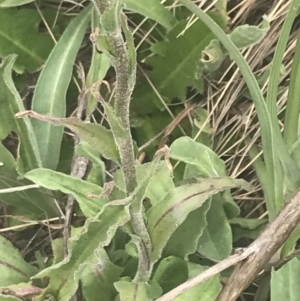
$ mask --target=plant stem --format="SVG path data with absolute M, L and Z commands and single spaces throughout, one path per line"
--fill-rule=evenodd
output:
M 106 31 L 109 46 L 113 53 L 112 64 L 116 73 L 116 83 L 114 103 L 114 107 L 117 118 L 118 117 L 123 128 L 126 132 L 126 139 L 115 136 L 115 140 L 119 150 L 127 195 L 132 194 L 137 187 L 137 179 L 135 163 L 134 148 L 133 142 L 130 129 L 130 101 L 135 82 L 136 62 L 130 62 L 130 54 L 135 51 L 132 39 L 127 41 L 128 49 L 123 36 L 121 22 L 125 28 L 125 37 L 128 30 L 126 21 L 121 10 L 118 16 L 113 16 L 117 19 L 111 21 L 118 25 L 113 31 Z M 130 207 L 131 223 L 134 233 L 142 240 L 139 246 L 139 264 L 137 273 L 134 281 L 139 282 L 148 281 L 150 276 L 151 268 L 151 264 L 149 258 L 151 250 L 151 242 L 143 217 L 142 200 L 135 200 Z M 92 0 L 94 3 L 100 15 L 100 19 L 104 12 L 115 4 L 121 0 Z M 131 53 L 129 54 L 128 48 L 130 48 Z

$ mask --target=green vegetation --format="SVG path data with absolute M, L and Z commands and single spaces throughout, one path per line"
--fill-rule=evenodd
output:
M 65 1 L 0 0 L 0 212 L 0 301 L 20 300 L 93 301 L 169 301 L 219 301 L 240 300 L 259 301 L 300 300 L 298 280 L 300 270 L 298 242 L 300 235 L 300 202 L 299 111 L 300 45 L 296 29 L 300 0 L 290 0 L 281 5 L 272 6 L 273 1 L 257 5 L 223 0 L 202 2 L 190 0 L 94 0 L 81 3 Z M 285 204 L 294 204 L 290 217 L 286 218 Z M 253 271 L 243 270 L 243 262 L 253 262 Z M 266 246 L 264 238 L 269 236 L 274 243 Z M 239 292 L 228 296 L 228 291 Z

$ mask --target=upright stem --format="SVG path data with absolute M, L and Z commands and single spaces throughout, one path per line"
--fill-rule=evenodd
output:
M 130 121 L 129 116 L 131 96 L 135 81 L 135 76 L 136 68 L 130 64 L 129 55 L 122 33 L 121 22 L 113 31 L 107 31 L 106 34 L 110 50 L 113 52 L 112 63 L 116 73 L 116 83 L 114 103 L 115 112 L 127 134 L 126 139 L 115 136 L 116 143 L 119 150 L 127 195 L 132 194 L 137 186 L 137 180 L 133 142 L 130 129 Z M 151 250 L 151 241 L 144 222 L 142 206 L 142 200 L 136 200 L 130 205 L 131 223 L 134 232 L 141 240 L 139 247 L 139 264 L 137 273 L 134 281 L 139 282 L 144 282 L 149 280 L 151 269 L 151 264 L 149 259 Z M 121 0 L 92 0 L 94 3 L 101 17 L 105 11 L 110 8 L 113 4 L 117 3 Z M 121 10 L 120 15 L 115 17 L 121 19 Z

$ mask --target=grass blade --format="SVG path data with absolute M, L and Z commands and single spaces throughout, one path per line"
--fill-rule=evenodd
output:
M 65 100 L 67 91 L 71 78 L 76 57 L 90 19 L 91 11 L 92 6 L 89 6 L 80 13 L 70 24 L 52 51 L 39 77 L 33 98 L 32 109 L 42 114 L 59 117 L 64 117 L 66 113 L 66 104 Z M 55 127 L 48 123 L 44 123 L 38 120 L 32 121 L 39 148 L 43 167 L 55 170 L 59 161 L 61 142 L 63 134 L 63 128 Z
M 281 137 L 282 142 L 283 138 L 279 134 L 274 135 L 274 129 L 279 133 L 279 129 L 273 128 L 272 121 L 265 102 L 264 98 L 257 81 L 250 67 L 237 48 L 219 26 L 204 12 L 189 0 L 180 0 L 178 1 L 187 8 L 205 23 L 220 41 L 230 54 L 231 58 L 236 62 L 243 76 L 255 105 L 261 128 L 261 133 L 264 152 L 264 156 L 268 179 L 268 188 L 265 192 L 264 190 L 267 201 L 270 218 L 273 218 L 277 212 L 282 207 L 283 201 L 283 194 L 276 188 L 282 186 L 282 182 L 278 177 L 277 169 L 279 165 L 279 156 L 276 151 L 278 144 L 283 143 L 277 138 Z

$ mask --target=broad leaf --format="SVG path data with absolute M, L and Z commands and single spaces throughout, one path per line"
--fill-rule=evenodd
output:
M 4 287 L 12 285 L 30 281 L 30 277 L 37 273 L 37 269 L 32 266 L 28 263 L 24 261 L 24 260 L 19 253 L 13 246 L 9 241 L 2 236 L 0 236 L 0 246 L 1 244 L 0 253 L 0 287 Z
M 126 5 L 126 9 L 139 13 L 144 16 L 155 21 L 170 30 L 177 22 L 176 18 L 174 17 L 172 13 L 167 10 L 160 2 L 159 0 L 123 0 Z
M 203 144 L 196 142 L 189 137 L 180 137 L 173 142 L 170 148 L 170 157 L 173 159 L 184 162 L 191 165 L 195 166 L 199 171 L 198 176 L 213 177 L 226 176 L 226 170 L 224 161 L 220 159 L 216 153 L 210 148 Z
M 100 199 L 94 196 L 100 195 L 102 191 L 101 187 L 81 179 L 47 169 L 41 168 L 39 169 L 35 169 L 25 174 L 25 177 L 35 183 L 41 186 L 51 190 L 59 190 L 64 193 L 73 195 L 77 201 L 83 213 L 88 217 L 92 217 L 96 215 L 100 210 L 107 202 L 107 198 Z M 92 195 L 90 198 L 89 195 Z
M 109 244 L 118 227 L 122 226 L 130 220 L 128 200 L 111 202 L 104 206 L 95 218 L 88 219 L 84 228 L 80 236 L 72 238 L 69 242 L 69 254 L 67 258 L 61 262 L 54 265 L 49 268 L 45 269 L 33 278 L 49 277 L 50 278 L 48 286 L 43 293 L 37 300 L 43 301 L 47 294 L 53 295 L 57 300 L 66 301 L 75 293 L 78 286 L 78 282 L 87 264 L 93 262 L 93 256 L 96 249 L 106 246 Z
M 229 35 L 230 40 L 236 45 L 236 47 L 240 49 L 254 45 L 260 41 L 266 35 L 270 28 L 270 26 L 269 21 L 268 21 L 266 16 L 264 16 L 263 22 L 258 26 L 247 25 L 247 24 L 236 27 Z
M 211 206 L 208 211 L 206 217 L 207 225 L 204 229 L 203 232 L 198 241 L 197 251 L 204 256 L 209 259 L 215 261 L 220 261 L 226 258 L 231 254 L 232 246 L 232 235 L 231 228 L 223 207 L 222 200 L 219 195 L 213 195 L 211 202 Z
M 36 139 L 34 135 L 32 126 L 30 121 L 27 117 L 22 120 L 15 119 L 14 115 L 18 112 L 24 110 L 23 104 L 21 98 L 16 90 L 12 80 L 12 68 L 17 56 L 12 55 L 11 54 L 10 56 L 6 57 L 0 67 L 0 121 L 0 140 L 5 139 L 11 132 L 15 132 L 19 136 L 20 144 L 18 152 L 18 172 L 21 174 L 32 169 L 39 167 L 41 164 L 39 151 Z
M 204 301 L 215 301 L 222 288 L 218 275 L 216 275 L 205 281 L 205 282 L 198 285 L 185 292 L 181 295 L 178 297 L 173 300 L 175 301 L 187 301 L 191 300 Z M 190 279 L 195 277 L 204 271 L 203 267 L 197 264 L 192 263 L 188 263 L 189 273 L 189 277 Z
M 147 189 L 145 197 L 149 198 L 152 205 L 153 205 L 159 202 L 164 198 L 166 194 L 170 192 L 175 186 L 171 177 L 170 172 L 165 162 L 166 161 L 160 161 L 158 165 L 154 174 L 150 180 L 149 178 L 149 185 Z M 149 167 L 150 167 L 152 163 L 145 163 L 145 164 L 137 166 L 137 178 L 139 183 L 143 179 L 145 174 L 149 171 Z M 123 175 L 121 171 L 117 171 L 114 176 L 114 180 L 117 187 L 123 191 L 125 191 L 125 184 L 124 180 Z
M 187 262 L 180 258 L 174 256 L 170 256 L 160 261 L 154 273 L 153 278 L 159 284 L 163 291 L 165 293 L 173 289 L 188 279 L 188 271 Z
M 40 15 L 37 10 L 23 8 L 22 10 L 14 9 L 0 9 L 0 57 L 4 57 L 11 54 L 17 54 L 18 58 L 14 67 L 19 72 L 23 72 L 25 70 L 29 72 L 35 72 L 39 68 L 40 68 L 47 58 L 54 44 L 49 34 L 38 32 L 38 25 L 42 20 Z M 6 4 L 0 1 L 0 7 Z
M 300 291 L 300 287 L 298 284 L 298 280 L 300 276 L 300 263 L 298 258 L 294 258 L 286 264 L 280 269 L 276 271 L 272 270 L 271 283 L 271 301 L 278 301 L 285 300 L 294 301 L 299 300 Z
M 84 297 L 86 301 L 96 301 L 101 300 L 110 301 L 114 301 L 117 294 L 117 292 L 113 284 L 118 281 L 123 269 L 113 264 L 109 259 L 104 249 L 100 249 L 95 252 L 93 258 L 83 272 L 81 279 L 82 279 L 82 289 Z
M 79 49 L 91 16 L 91 5 L 86 8 L 73 20 L 65 31 L 56 45 L 53 49 L 39 77 L 35 90 L 32 102 L 32 109 L 42 114 L 59 117 L 65 117 L 66 111 L 66 94 L 71 78 L 77 53 Z M 55 170 L 57 166 L 59 159 L 63 129 L 54 127 L 49 124 L 34 119 L 33 123 L 35 134 L 37 138 L 39 151 L 40 150 L 43 167 Z
M 240 181 L 229 178 L 214 178 L 210 179 L 204 179 L 200 182 L 195 184 L 182 186 L 178 187 L 173 190 L 160 202 L 154 206 L 147 212 L 148 224 L 148 230 L 153 246 L 153 250 L 151 256 L 153 262 L 157 261 L 160 257 L 162 251 L 171 235 L 185 220 L 189 213 L 201 207 L 206 200 L 212 195 L 224 190 L 235 187 L 241 183 Z
M 226 176 L 226 170 L 224 161 L 220 159 L 216 153 L 212 149 L 205 145 L 201 143 L 195 141 L 189 137 L 180 137 L 174 141 L 170 148 L 170 157 L 176 160 L 178 160 L 187 164 L 184 176 L 184 179 L 187 179 L 201 177 L 213 177 Z M 224 203 L 224 208 L 229 218 L 232 218 L 238 215 L 240 211 L 239 208 L 228 191 L 226 191 L 222 194 Z M 250 189 L 250 184 L 249 187 L 246 189 Z
M 163 256 L 172 255 L 188 260 L 188 255 L 196 253 L 199 238 L 202 234 L 207 224 L 206 217 L 208 211 L 211 205 L 211 201 L 207 201 L 199 208 L 189 214 L 186 219 L 174 232 L 171 236 L 164 250 Z
M 134 283 L 123 280 L 114 284 L 116 288 L 120 295 L 120 301 L 149 301 L 155 299 L 161 295 L 161 288 L 153 281 L 148 282 L 150 283 Z
M 195 78 L 199 59 L 200 59 L 201 53 L 214 37 L 214 36 L 206 26 L 200 21 L 196 22 L 188 28 L 186 28 L 188 21 L 184 21 L 177 24 L 168 35 L 168 41 L 164 45 L 164 56 L 157 55 L 146 61 L 153 67 L 153 71 L 149 77 L 156 90 L 164 99 L 167 102 L 176 97 L 182 100 L 185 100 L 186 94 L 186 89 Z M 157 98 L 158 97 L 145 79 L 141 84 L 137 85 L 134 97 L 139 97 L 143 103 L 151 103 L 154 99 L 157 105 L 160 109 L 164 109 L 164 107 Z M 223 28 L 224 24 L 223 19 L 219 17 L 215 17 L 215 19 Z M 180 49 L 180 51 L 175 51 L 176 49 Z M 184 31 L 184 34 L 180 34 Z

